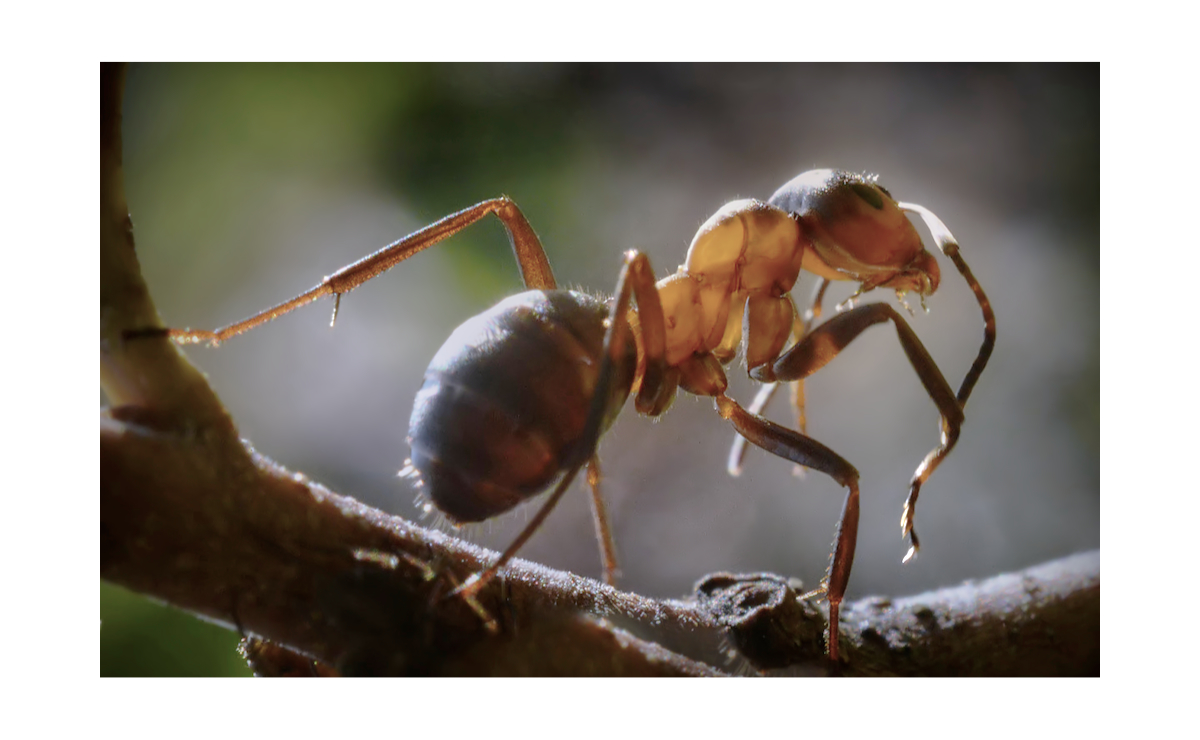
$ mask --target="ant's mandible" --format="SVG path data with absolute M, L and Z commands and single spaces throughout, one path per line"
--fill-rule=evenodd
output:
M 700 227 L 679 270 L 656 283 L 647 256 L 628 251 L 611 302 L 579 292 L 559 290 L 540 240 L 515 204 L 506 197 L 489 200 L 444 218 L 332 274 L 308 292 L 217 331 L 168 330 L 174 342 L 217 344 L 327 295 L 335 296 L 334 320 L 343 294 L 491 213 L 506 226 L 527 291 L 508 298 L 457 328 L 432 360 L 416 398 L 408 435 L 413 454 L 400 474 L 416 481 L 422 496 L 456 524 L 489 520 L 557 483 L 537 514 L 491 567 L 464 582 L 457 593 L 470 597 L 479 591 L 534 533 L 585 465 L 607 581 L 612 585 L 618 565 L 600 490 L 596 444 L 632 393 L 639 413 L 657 417 L 669 407 L 679 389 L 714 399 L 716 410 L 740 434 L 730 455 L 729 472 L 738 474 L 746 440 L 778 456 L 828 475 L 847 490 L 826 577 L 811 595 L 824 594 L 829 606 L 829 658 L 839 659 L 838 619 L 853 561 L 859 517 L 859 473 L 845 458 L 806 435 L 800 381 L 820 369 L 869 326 L 891 320 L 907 357 L 941 416 L 941 440 L 914 472 L 901 519 L 902 533 L 910 539 L 907 561 L 920 547 L 912 522 L 920 488 L 957 443 L 965 404 L 994 347 L 996 322 L 987 297 L 959 253 L 958 245 L 940 219 L 922 206 L 898 202 L 871 177 L 835 170 L 813 170 L 795 177 L 765 202 L 750 199 L 728 202 Z M 904 212 L 920 214 L 939 247 L 964 277 L 981 306 L 986 331 L 978 355 L 956 394 L 905 319 L 887 303 L 848 307 L 813 328 L 828 281 L 847 280 L 860 283 L 852 299 L 876 287 L 916 293 L 922 301 L 939 287 L 939 268 Z M 725 366 L 741 349 L 751 378 L 767 384 L 748 410 L 726 395 Z M 789 429 L 759 416 L 780 381 L 794 383 L 798 429 Z M 801 319 L 789 294 L 803 269 L 823 278 L 809 310 Z

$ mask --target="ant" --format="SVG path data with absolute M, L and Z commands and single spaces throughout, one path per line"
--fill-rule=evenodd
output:
M 678 271 L 656 282 L 647 256 L 627 251 L 612 301 L 558 287 L 541 242 L 515 203 L 505 196 L 488 200 L 446 217 L 331 274 L 306 293 L 216 331 L 167 330 L 174 342 L 217 344 L 325 296 L 334 296 L 332 326 L 343 294 L 492 213 L 505 225 L 527 291 L 510 297 L 459 326 L 432 359 L 414 403 L 408 438 L 412 453 L 399 475 L 414 480 L 422 496 L 456 525 L 493 518 L 554 485 L 552 493 L 514 541 L 489 568 L 470 577 L 455 593 L 472 600 L 534 533 L 585 466 L 607 582 L 613 586 L 618 566 L 601 491 L 596 444 L 632 394 L 637 411 L 651 417 L 665 413 L 679 390 L 713 398 L 718 415 L 731 423 L 739 436 L 730 454 L 729 471 L 738 474 L 747 441 L 796 464 L 827 474 L 847 490 L 826 577 L 808 597 L 824 595 L 829 607 L 828 655 L 835 665 L 839 658 L 839 612 L 853 564 L 859 516 L 859 473 L 846 459 L 806 434 L 800 381 L 823 367 L 869 326 L 891 321 L 910 363 L 941 416 L 941 439 L 914 472 L 900 521 L 910 544 L 905 562 L 920 549 L 913 518 L 920 489 L 957 443 L 966 403 L 995 345 L 995 318 L 986 296 L 960 254 L 957 242 L 939 218 L 921 205 L 899 202 L 871 176 L 827 169 L 804 172 L 780 188 L 765 202 L 748 198 L 727 203 L 700 227 Z M 885 303 L 852 304 L 860 295 L 877 288 L 893 289 L 902 305 L 906 292 L 916 293 L 922 302 L 938 288 L 941 271 L 904 212 L 915 213 L 926 222 L 938 247 L 964 277 L 982 309 L 986 333 L 977 356 L 956 394 L 914 331 L 897 310 Z M 741 351 L 750 377 L 766 384 L 748 410 L 728 396 L 724 367 Z M 759 415 L 781 382 L 793 383 L 798 429 L 784 427 Z M 814 327 L 829 281 L 857 281 L 860 287 L 833 317 Z M 822 278 L 810 308 L 801 318 L 790 294 L 803 269 Z

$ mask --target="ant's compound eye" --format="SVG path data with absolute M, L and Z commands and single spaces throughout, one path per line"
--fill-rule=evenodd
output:
M 865 183 L 853 182 L 848 185 L 857 195 L 877 210 L 882 210 L 884 206 L 884 202 L 880 194 L 873 185 Z
M 895 200 L 894 196 L 885 188 L 883 186 L 876 184 L 875 187 L 886 195 L 893 200 Z

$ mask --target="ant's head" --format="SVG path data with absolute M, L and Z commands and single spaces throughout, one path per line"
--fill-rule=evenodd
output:
M 861 283 L 864 291 L 878 287 L 892 288 L 901 294 L 912 291 L 923 297 L 935 292 L 941 279 L 936 259 L 925 249 L 917 232 L 898 203 L 885 188 L 877 184 L 876 177 L 835 170 L 813 170 L 800 175 L 779 189 L 770 199 L 770 204 L 792 213 L 821 263 L 815 271 L 820 275 L 822 267 Z
M 923 298 L 932 294 L 937 290 L 940 280 L 940 270 L 937 262 L 931 253 L 923 248 L 911 262 L 879 286 L 893 289 L 901 296 L 910 291 L 917 294 Z

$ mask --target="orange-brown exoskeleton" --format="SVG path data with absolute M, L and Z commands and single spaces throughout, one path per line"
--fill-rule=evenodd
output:
M 526 542 L 586 465 L 607 582 L 615 581 L 616 559 L 599 486 L 596 444 L 632 393 L 638 412 L 655 417 L 668 409 L 678 389 L 713 398 L 717 414 L 731 423 L 740 437 L 731 454 L 730 471 L 736 474 L 746 441 L 797 464 L 827 474 L 847 489 L 828 571 L 818 591 L 829 604 L 829 658 L 839 659 L 838 617 L 853 562 L 859 514 L 859 474 L 849 462 L 805 433 L 801 394 L 797 398 L 798 430 L 775 424 L 758 414 L 780 382 L 796 383 L 820 369 L 869 326 L 890 321 L 911 364 L 941 416 L 941 440 L 914 472 L 900 524 L 911 545 L 906 561 L 920 546 L 913 525 L 914 507 L 922 485 L 955 446 L 963 420 L 963 408 L 994 347 L 995 321 L 987 298 L 960 255 L 958 245 L 941 221 L 922 206 L 898 202 L 872 178 L 836 170 L 813 170 L 786 183 L 768 201 L 740 200 L 728 203 L 701 226 L 677 272 L 656 282 L 646 255 L 628 251 L 611 302 L 559 288 L 538 238 L 515 204 L 505 197 L 489 200 L 442 219 L 334 273 L 306 293 L 217 331 L 169 330 L 176 343 L 220 342 L 326 295 L 335 296 L 334 318 L 341 295 L 487 215 L 495 214 L 506 227 L 527 289 L 464 323 L 448 339 L 429 366 L 410 421 L 411 456 L 401 474 L 416 481 L 422 496 L 454 523 L 483 522 L 552 487 L 552 492 L 523 531 L 490 568 L 471 577 L 457 592 L 472 597 Z M 964 277 L 982 307 L 985 329 L 983 344 L 956 394 L 903 316 L 886 302 L 850 305 L 814 327 L 828 281 L 857 281 L 855 297 L 876 287 L 915 293 L 923 301 L 939 287 L 940 270 L 904 213 L 921 215 L 939 247 Z M 768 384 L 748 411 L 728 396 L 724 366 L 741 351 L 751 377 Z M 790 294 L 802 269 L 824 278 L 804 321 Z

